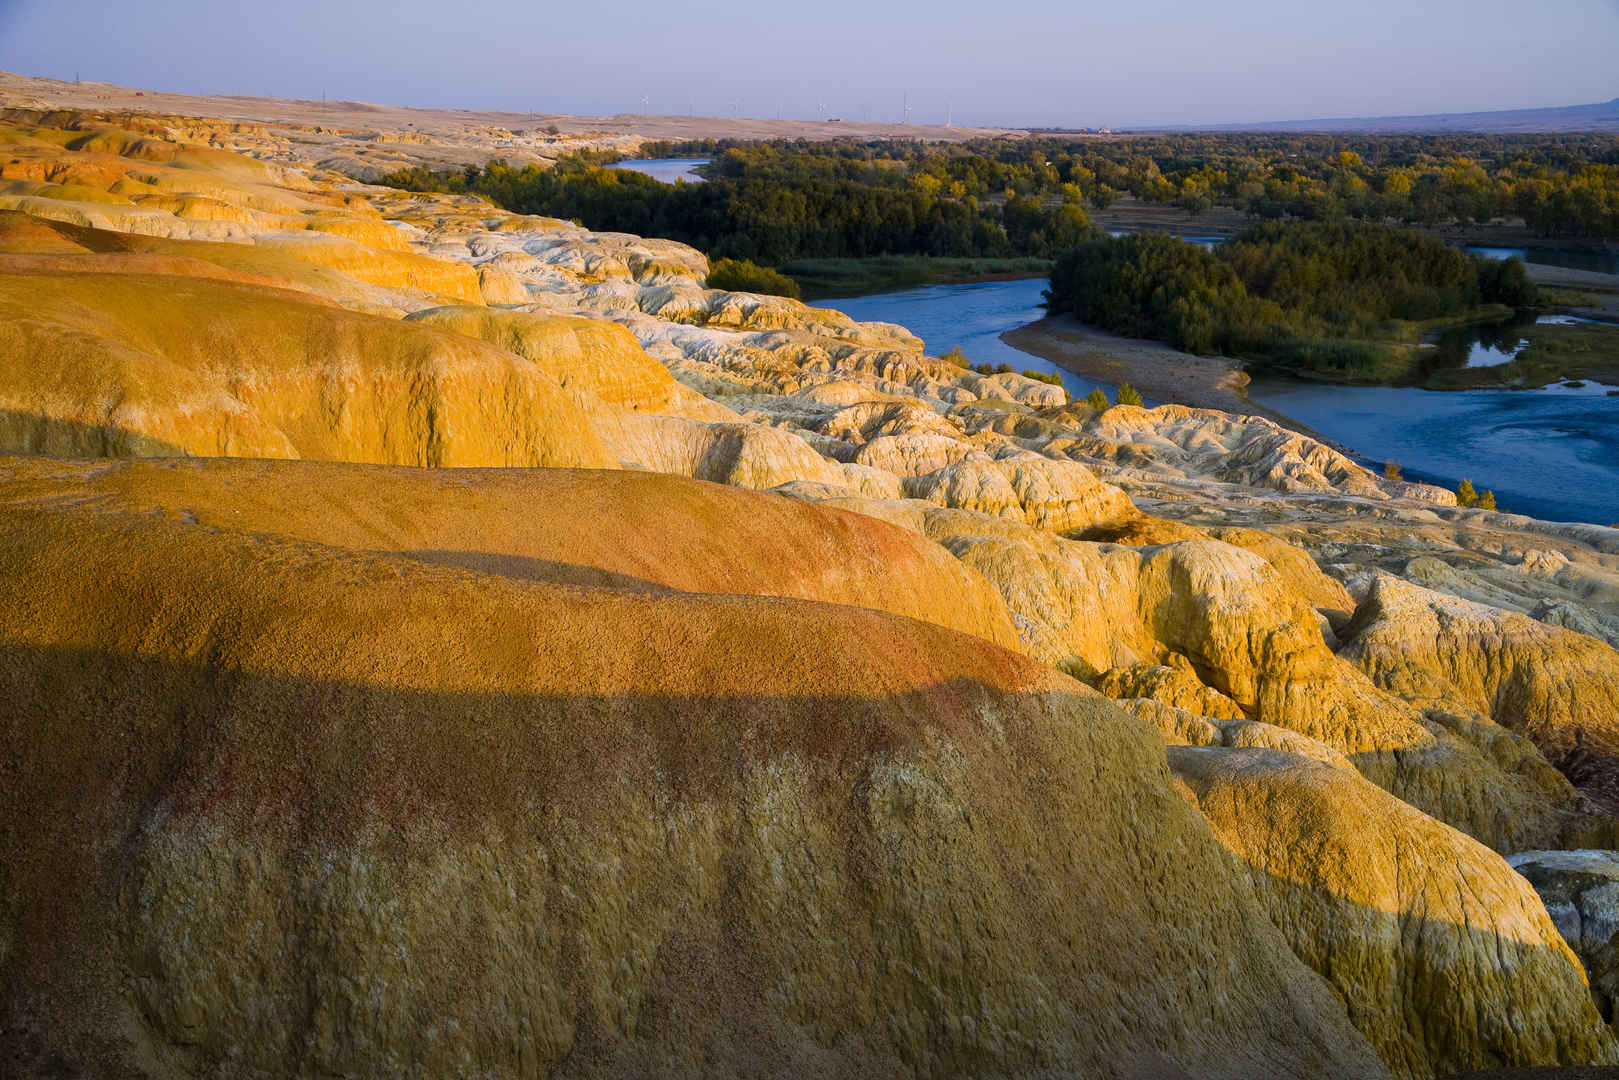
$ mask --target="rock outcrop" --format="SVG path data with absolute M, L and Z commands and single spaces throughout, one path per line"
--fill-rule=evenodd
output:
M 1619 1061 L 1619 1046 L 1590 1001 L 1584 974 L 1527 881 L 1490 850 L 1408 806 L 1345 768 L 1274 750 L 1173 747 L 1168 756 L 1178 781 L 1255 885 L 1255 889 L 1302 959 L 1324 975 L 1345 1000 L 1351 1018 L 1398 1076 L 1445 1076 L 1490 1065 L 1520 1066 Z
M 989 583 L 933 543 L 911 532 L 862 515 L 726 486 L 643 472 L 552 469 L 437 471 L 299 462 L 214 459 L 104 462 L 78 467 L 46 458 L 8 458 L 0 467 L 5 496 L 12 505 L 46 498 L 89 502 L 131 517 L 148 517 L 404 556 L 424 563 L 552 584 L 636 591 L 758 595 L 801 599 L 886 611 L 970 634 L 1001 647 L 1016 647 L 1016 632 L 999 596 Z
M 780 299 L 706 288 L 707 258 L 687 246 L 502 211 L 475 197 L 372 189 L 296 163 L 298 139 L 198 120 L 10 115 L 0 139 L 0 449 L 42 456 L 0 460 L 0 1050 L 36 1074 L 641 1074 L 1378 1076 L 1423 1075 L 1481 1064 L 1607 1061 L 1614 1049 L 1538 899 L 1492 852 L 1619 846 L 1619 823 L 1569 784 L 1619 808 L 1612 680 L 1619 613 L 1619 531 L 1458 509 L 1446 492 L 1379 478 L 1340 452 L 1264 419 L 1177 407 L 1089 409 L 1020 374 L 982 375 L 930 356 L 911 332 Z M 397 151 L 343 154 L 329 161 L 373 170 Z
M 1612 1023 L 1619 998 L 1619 852 L 1597 850 L 1529 851 L 1511 855 L 1507 861 L 1530 882 L 1544 903 L 1552 921 L 1587 970 L 1593 998 L 1605 1020 Z
M 533 364 L 462 336 L 355 313 L 292 292 L 195 277 L 126 274 L 9 272 L 0 265 L 0 449 L 69 456 L 225 456 L 298 458 L 423 465 L 609 466 L 614 464 L 579 404 Z
M 250 486 L 200 482 L 184 492 L 192 520 L 134 509 L 148 466 L 124 468 L 125 502 L 67 497 L 84 481 L 23 466 L 0 538 L 0 680 L 9 704 L 0 723 L 3 966 L 8 1058 L 32 1067 L 163 1077 L 212 1073 L 735 1075 L 807 1070 L 833 1075 L 1193 1072 L 1199 1076 L 1377 1077 L 1385 1070 L 1322 982 L 1296 960 L 1193 810 L 1171 789 L 1158 740 L 1136 721 L 1052 669 L 968 635 L 884 613 L 800 600 L 558 585 L 374 550 L 374 528 L 328 526 L 323 544 L 234 526 L 235 503 Z M 628 500 L 601 503 L 607 516 L 653 538 L 657 525 Z M 288 463 L 270 471 L 346 472 L 356 494 L 377 482 L 376 470 Z M 478 485 L 480 473 L 436 474 L 433 485 Z
M 1432 591 L 1387 575 L 1378 575 L 1345 635 L 1347 643 L 1340 654 L 1409 702 L 1470 710 L 1532 740 L 1546 755 L 1576 773 L 1593 769 L 1608 775 L 1619 758 L 1619 651 L 1592 637 L 1509 612 Z

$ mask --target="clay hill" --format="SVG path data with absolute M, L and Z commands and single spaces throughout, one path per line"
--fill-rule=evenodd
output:
M 1613 859 L 1619 830 L 1619 531 L 1457 507 L 1449 492 L 1375 477 L 1335 450 L 1260 418 L 1173 406 L 1095 411 L 1019 374 L 980 375 L 928 355 L 910 332 L 771 297 L 707 289 L 704 255 L 678 244 L 506 213 L 476 199 L 383 190 L 226 118 L 29 109 L 11 99 L 0 134 L 0 1057 L 18 1077 L 579 1076 L 1437 1077 L 1484 1069 L 1615 1064 Z

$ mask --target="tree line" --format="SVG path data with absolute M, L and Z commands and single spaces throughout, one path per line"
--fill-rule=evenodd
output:
M 724 174 L 792 179 L 809 156 L 820 170 L 861 179 L 891 178 L 898 167 L 907 180 L 955 198 L 1069 200 L 1102 210 L 1124 196 L 1198 213 L 1220 205 L 1261 219 L 1362 220 L 1430 227 L 1518 220 L 1549 237 L 1619 238 L 1619 137 L 1599 134 L 1481 135 L 1328 135 L 1219 133 L 1139 136 L 1113 139 L 1047 137 L 974 141 L 951 145 L 908 142 L 742 143 L 715 141 L 654 145 L 660 151 L 713 155 Z
M 1427 227 L 1519 219 L 1548 237 L 1619 238 L 1619 138 L 1600 135 L 1482 136 L 1345 136 L 1182 134 L 1104 140 L 1051 137 L 944 144 L 898 141 L 864 141 L 743 143 L 711 140 L 646 144 L 644 154 L 711 154 L 703 184 L 665 184 L 637 172 L 605 168 L 612 152 L 584 152 L 561 159 L 554 168 L 514 168 L 500 161 L 445 174 L 414 167 L 384 177 L 382 182 L 414 190 L 474 192 L 514 211 L 575 219 L 593 228 L 680 239 L 713 255 L 775 266 L 796 259 L 910 255 L 962 257 L 1051 257 L 1091 235 L 1088 212 L 1107 207 L 1123 196 L 1197 213 L 1222 205 L 1261 221 L 1362 221 Z
M 1087 214 L 1077 200 L 1016 198 L 987 204 L 972 196 L 942 192 L 938 184 L 914 181 L 905 168 L 860 163 L 817 152 L 790 153 L 784 160 L 760 159 L 766 150 L 729 150 L 710 164 L 706 183 L 666 184 L 632 170 L 611 169 L 579 157 L 561 159 L 554 168 L 515 168 L 499 161 L 457 172 L 437 173 L 418 167 L 386 175 L 381 182 L 409 190 L 480 194 L 511 211 L 577 220 L 591 228 L 675 239 L 705 251 L 713 257 L 749 260 L 773 267 L 794 259 L 918 255 L 966 257 L 1052 256 L 1092 234 Z
M 1413 349 L 1425 326 L 1478 314 L 1487 305 L 1522 309 L 1538 302 L 1538 292 L 1520 260 L 1481 260 L 1421 232 L 1352 222 L 1268 222 L 1251 227 L 1215 251 L 1162 234 L 1091 238 L 1055 260 L 1046 306 L 1118 334 L 1159 339 L 1188 352 L 1242 357 L 1252 368 L 1302 370 L 1349 380 L 1386 381 L 1409 373 Z

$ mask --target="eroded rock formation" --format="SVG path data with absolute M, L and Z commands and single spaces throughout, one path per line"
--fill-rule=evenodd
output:
M 1346 1075 L 1607 1061 L 1614 1049 L 1542 904 L 1496 853 L 1619 845 L 1615 770 L 1619 531 L 1459 509 L 1444 491 L 1388 481 L 1270 420 L 1174 407 L 1093 411 L 1022 375 L 981 375 L 928 356 L 912 333 L 783 300 L 706 288 L 707 259 L 682 245 L 503 212 L 478 199 L 380 190 L 299 163 L 295 143 L 176 118 L 134 123 L 9 113 L 0 168 L 0 450 L 43 456 L 0 461 L 0 686 L 6 693 L 0 916 L 3 1036 L 36 1073 L 73 1066 L 157 1077 L 228 1073 L 658 1073 Z

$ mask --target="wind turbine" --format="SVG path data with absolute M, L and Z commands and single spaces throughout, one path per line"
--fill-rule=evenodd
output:
M 643 110 L 643 115 L 649 113 L 649 96 L 644 93 L 640 100 Z
M 904 95 L 904 103 L 903 110 L 904 122 L 907 126 L 910 122 L 911 108 L 908 99 L 908 90 Z

